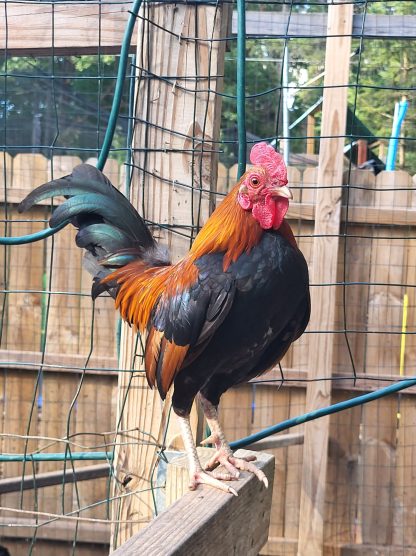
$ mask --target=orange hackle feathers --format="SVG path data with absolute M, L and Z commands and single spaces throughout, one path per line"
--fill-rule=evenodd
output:
M 122 318 L 142 332 L 148 330 L 145 353 L 145 364 L 147 380 L 151 387 L 157 386 L 161 395 L 165 397 L 191 346 L 179 346 L 165 338 L 163 331 L 159 331 L 151 325 L 151 315 L 157 304 L 167 302 L 170 297 L 183 292 L 198 280 L 198 268 L 194 263 L 201 257 L 209 253 L 224 252 L 223 267 L 225 271 L 244 252 L 248 252 L 260 241 L 263 231 L 257 221 L 246 211 L 239 206 L 237 198 L 240 181 L 212 214 L 196 238 L 189 253 L 177 263 L 169 266 L 149 267 L 142 261 L 133 262 L 109 274 L 102 282 L 106 283 L 115 281 L 120 285 L 116 300 L 116 306 L 120 311 Z
M 263 231 L 257 221 L 254 220 L 249 212 L 241 209 L 237 200 L 239 184 L 237 184 L 230 193 L 213 213 L 197 236 L 188 254 L 180 261 L 174 265 L 157 267 L 148 267 L 141 261 L 131 263 L 113 272 L 105 278 L 103 282 L 116 281 L 120 286 L 116 300 L 116 306 L 120 311 L 122 318 L 142 331 L 147 329 L 153 308 L 160 298 L 182 292 L 198 278 L 198 269 L 194 262 L 199 258 L 209 253 L 220 252 L 224 253 L 223 267 L 225 272 L 231 263 L 237 260 L 243 252 L 249 252 L 260 241 Z
M 239 182 L 213 213 L 197 236 L 190 250 L 190 256 L 195 260 L 203 255 L 214 252 L 224 252 L 223 268 L 225 272 L 231 263 L 236 261 L 243 252 L 249 252 L 260 241 L 263 231 L 258 223 L 252 216 L 250 212 L 241 209 L 238 203 L 237 197 L 241 181 Z
M 131 263 L 113 272 L 103 279 L 104 283 L 116 281 L 120 286 L 116 299 L 116 306 L 120 311 L 122 318 L 142 332 L 147 329 L 153 308 L 162 295 L 170 296 L 183 291 L 197 279 L 198 271 L 192 260 L 184 258 L 175 265 L 155 267 L 148 267 L 141 261 Z

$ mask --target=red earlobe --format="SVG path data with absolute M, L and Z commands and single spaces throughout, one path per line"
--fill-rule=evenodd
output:
M 250 210 L 253 206 L 248 194 L 246 193 L 241 193 L 241 191 L 238 195 L 238 201 L 241 207 L 245 210 Z

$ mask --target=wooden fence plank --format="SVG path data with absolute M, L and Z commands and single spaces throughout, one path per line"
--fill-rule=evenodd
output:
M 325 544 L 334 546 L 344 543 L 351 543 L 358 542 L 357 525 L 356 520 L 358 504 L 358 475 L 360 451 L 360 444 L 361 406 L 332 415 L 330 419 L 328 466 L 326 496 L 324 539 Z M 343 392 L 332 390 L 332 403 L 337 403 L 354 397 L 352 392 Z
M 37 447 L 36 438 L 27 441 L 20 436 L 30 435 L 36 437 L 38 431 L 38 405 L 35 391 L 36 377 L 33 372 L 17 371 L 3 371 L 1 375 L 2 381 L 2 403 L 3 415 L 1 431 L 9 436 L 1 437 L 1 453 L 24 453 L 26 447 L 28 452 L 34 451 Z M 34 493 L 29 491 L 23 493 L 22 497 L 17 493 L 4 494 L 0 498 L 2 507 L 33 509 Z M 12 477 L 19 475 L 23 478 L 23 469 L 28 476 L 33 473 L 32 464 L 28 463 L 24 464 L 19 462 L 3 462 L 1 466 L 2 478 Z
M 366 362 L 366 372 L 380 375 L 399 374 L 400 347 L 401 339 L 400 334 L 387 334 L 401 331 L 404 287 L 391 284 L 402 284 L 406 276 L 407 246 L 402 231 L 377 227 L 372 232 L 370 279 L 367 322 L 369 331 L 380 330 L 380 334 L 369 334 L 367 339 Z M 388 398 L 363 407 L 361 443 L 360 490 L 360 512 L 362 523 L 362 538 L 364 543 L 373 544 L 391 544 L 393 535 L 393 507 L 392 503 L 396 474 L 394 469 L 396 453 L 397 415 L 398 409 L 397 398 Z M 396 206 L 400 208 L 408 206 L 410 198 L 411 177 L 403 172 L 382 172 L 377 176 L 374 197 L 374 205 L 378 207 Z M 385 240 L 388 235 L 391 239 Z
M 298 539 L 299 535 L 299 515 L 301 494 L 302 474 L 303 445 L 289 446 L 287 452 L 286 475 L 285 510 L 284 537 Z M 290 393 L 289 419 L 304 413 L 306 400 L 305 392 L 299 391 L 293 388 Z M 304 433 L 304 425 L 302 425 L 290 430 L 290 432 Z
M 394 484 L 396 478 L 395 465 L 395 456 L 398 406 L 396 396 L 379 400 L 363 406 L 361 441 L 361 456 L 359 470 L 359 519 L 362 529 L 362 542 L 368 544 L 390 545 L 392 541 L 393 527 L 393 514 Z
M 70 434 L 74 433 L 75 412 L 74 408 L 70 417 L 69 412 L 76 394 L 79 378 L 75 375 L 55 373 L 48 373 L 43 377 L 42 386 L 42 397 L 40 421 L 40 437 L 65 438 Z M 73 484 L 62 485 L 47 487 L 38 492 L 39 510 L 59 514 L 73 510 Z M 39 462 L 39 473 L 62 470 L 66 467 L 71 467 L 70 461 L 64 462 L 51 461 Z M 42 451 L 46 452 L 65 451 L 65 443 L 52 443 L 45 441 L 40 441 L 43 446 L 50 446 Z
M 411 397 L 404 394 L 400 400 L 400 417 L 398 427 L 395 467 L 395 482 L 393 503 L 389 501 L 393 508 L 393 517 L 392 522 L 393 528 L 392 543 L 398 546 L 402 546 L 416 547 L 416 445 L 415 441 L 416 435 L 416 407 Z
M 408 235 L 407 231 L 378 227 L 372 232 L 371 263 L 368 314 L 368 331 L 380 331 L 380 334 L 369 334 L 367 342 L 366 367 L 366 372 L 384 374 L 399 374 L 400 347 L 401 339 L 400 334 L 386 334 L 386 332 L 401 332 L 402 318 L 403 297 L 405 290 L 402 285 L 406 276 L 406 266 L 407 243 L 402 234 Z M 377 187 L 374 198 L 375 206 L 387 206 L 406 207 L 409 202 L 411 182 L 410 176 L 404 172 L 382 172 L 377 177 Z
M 370 280 L 371 252 L 372 240 L 367 227 L 356 225 L 350 221 L 349 214 L 354 207 L 362 205 L 366 206 L 373 205 L 375 184 L 375 177 L 373 171 L 352 169 L 344 174 L 344 181 L 349 187 L 344 190 L 343 201 L 348 210 L 348 219 L 341 227 L 341 232 L 347 235 L 341 239 L 337 275 L 338 283 L 346 282 L 345 288 L 340 286 L 337 291 L 336 328 L 340 330 L 357 330 L 358 332 L 346 332 L 344 336 L 340 334 L 335 337 L 335 356 L 334 371 L 353 374 L 353 364 L 351 360 L 351 355 L 358 374 L 364 372 L 365 366 L 367 342 L 366 329 L 367 325 L 369 289 L 367 285 Z
M 116 380 L 111 377 L 100 377 L 99 382 L 95 376 L 84 376 L 77 402 L 74 428 L 77 434 L 76 439 L 81 445 L 88 446 L 88 450 L 95 451 L 113 451 L 110 444 L 113 440 L 113 435 L 110 431 L 115 430 L 116 408 Z M 108 468 L 107 474 L 90 482 L 77 483 L 74 491 L 77 495 L 74 499 L 74 505 L 79 503 L 81 509 L 91 504 L 102 503 L 92 508 L 82 512 L 82 516 L 105 519 L 109 517 L 109 504 L 106 500 L 111 492 L 109 482 L 110 472 Z M 89 466 L 90 462 L 79 462 L 79 467 L 82 471 L 83 466 Z M 84 451 L 86 448 L 78 448 L 77 451 Z
M 318 181 L 317 202 L 313 256 L 312 282 L 317 284 L 332 283 L 336 280 L 341 198 L 340 189 L 332 186 L 342 186 L 342 164 L 347 102 L 347 89 L 343 86 L 348 83 L 351 40 L 350 34 L 352 26 L 353 6 L 347 3 L 328 6 L 328 34 L 326 50 L 324 90 L 322 123 L 318 173 Z M 325 493 L 329 421 L 326 417 L 318 422 L 306 423 L 305 432 L 300 512 L 299 551 L 300 556 L 311 556 L 322 554 L 323 546 L 323 522 Z M 330 377 L 332 372 L 333 358 L 333 336 L 330 332 L 333 328 L 335 320 L 335 287 L 319 287 L 312 290 L 312 315 L 310 329 L 328 332 L 311 337 L 315 348 L 310 350 L 309 369 L 311 377 L 321 376 Z M 306 407 L 308 411 L 330 404 L 330 381 L 313 382 L 308 385 Z

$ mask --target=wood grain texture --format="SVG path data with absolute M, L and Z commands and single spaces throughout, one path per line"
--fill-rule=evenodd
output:
M 319 38 L 327 34 L 327 17 L 325 13 L 317 13 L 301 14 L 290 12 L 267 13 L 258 11 L 250 11 L 247 15 L 246 31 L 248 35 L 258 35 L 265 34 L 269 36 L 294 38 L 313 37 Z M 358 36 L 379 38 L 383 37 L 398 38 L 413 38 L 416 34 L 416 16 L 398 15 L 366 14 L 367 15 L 357 14 L 353 16 L 352 33 Z M 234 11 L 233 18 L 233 32 L 237 34 L 237 15 Z
M 335 345 L 334 372 L 353 374 L 353 366 L 348 348 L 350 348 L 356 372 L 362 374 L 365 369 L 365 365 L 367 342 L 367 326 L 369 289 L 367 285 L 370 280 L 372 244 L 371 232 L 366 225 L 356 225 L 350 217 L 350 213 L 357 207 L 366 206 L 374 206 L 374 193 L 376 185 L 376 179 L 373 171 L 352 169 L 344 174 L 344 182 L 349 186 L 344 189 L 343 200 L 345 207 L 345 223 L 341 227 L 341 231 L 347 235 L 340 240 L 337 278 L 339 283 L 345 283 L 345 287 L 337 288 L 336 327 L 340 330 L 346 329 L 348 333 L 336 335 Z
M 106 463 L 102 464 L 96 464 L 74 469 L 67 469 L 65 473 L 62 471 L 55 471 L 24 477 L 23 480 L 21 476 L 11 477 L 7 479 L 0 479 L 0 493 L 15 492 L 32 489 L 36 486 L 36 488 L 40 488 L 53 485 L 61 484 L 64 478 L 66 483 L 77 481 L 81 481 L 95 479 L 108 476 L 110 468 L 109 464 Z
M 86 360 L 86 355 L 51 353 L 44 354 L 40 351 L 36 351 L 4 349 L 0 349 L 0 366 L 14 369 L 39 370 L 40 366 L 45 371 L 58 371 L 64 373 L 74 373 L 79 374 L 84 371 Z M 86 374 L 105 375 L 116 376 L 117 372 L 117 359 L 114 357 L 101 357 L 92 355 L 88 362 L 88 367 L 85 371 Z
M 49 540 L 51 549 L 60 550 L 60 545 L 56 541 L 60 542 L 65 541 L 71 542 L 77 535 L 77 543 L 91 543 L 101 545 L 107 545 L 109 540 L 110 528 L 109 524 L 103 523 L 95 523 L 81 522 L 77 524 L 74 522 L 54 522 L 37 527 L 40 522 L 32 519 L 17 517 L 9 518 L 0 517 L 0 525 L 2 532 L 2 536 L 1 545 L 5 539 L 26 539 L 32 537 L 34 532 L 37 528 L 36 539 Z M 11 554 L 26 554 L 26 552 L 19 552 L 12 549 Z M 37 541 L 34 549 L 35 555 L 37 551 Z M 59 551 L 60 556 L 63 553 Z M 9 526 L 13 523 L 13 527 Z
M 416 409 L 413 398 L 404 394 L 400 400 L 400 418 L 398 423 L 395 468 L 393 471 L 395 474 L 395 481 L 392 526 L 393 524 L 393 534 L 392 543 L 398 546 L 402 545 L 416 547 L 416 446 L 415 442 L 416 434 Z
M 76 441 L 85 446 L 90 446 L 92 451 L 112 451 L 112 444 L 113 436 L 109 431 L 115 430 L 116 412 L 116 384 L 115 377 L 103 376 L 97 381 L 95 376 L 83 376 L 83 380 L 77 400 L 76 411 L 74 421 L 74 427 L 77 434 Z M 83 511 L 82 516 L 104 519 L 108 518 L 109 505 L 106 501 L 110 490 L 110 471 L 107 466 L 107 473 L 100 476 L 89 482 L 81 482 L 75 481 L 74 492 L 74 507 L 85 507 L 91 504 L 99 504 L 99 505 Z M 84 467 L 91 467 L 90 462 L 86 461 L 78 464 L 78 468 L 81 472 Z M 74 448 L 74 451 L 83 451 L 83 448 Z
M 344 86 L 349 80 L 349 64 L 353 8 L 352 4 L 329 5 L 326 52 L 324 89 L 322 123 L 318 173 L 318 188 L 316 201 L 315 236 L 313 251 L 313 266 L 311 278 L 312 283 L 334 283 L 336 279 L 340 217 L 344 135 L 346 122 L 347 90 Z M 327 455 L 329 432 L 329 418 L 324 418 L 318 421 L 305 424 L 300 512 L 300 521 L 298 554 L 302 556 L 322 555 Z M 322 334 L 313 335 L 310 341 L 314 348 L 309 350 L 309 369 L 310 377 L 321 376 L 330 377 L 332 372 L 334 335 L 330 333 L 333 329 L 335 318 L 336 291 L 333 286 L 312 288 L 312 313 L 310 329 L 328 331 Z M 321 381 L 308 384 L 306 406 L 307 412 L 330 404 L 330 381 Z
M 362 407 L 356 407 L 336 414 L 330 418 L 328 461 L 328 468 L 326 486 L 326 496 L 324 538 L 324 544 L 335 546 L 343 542 L 352 543 L 359 541 L 357 521 L 358 495 L 358 485 L 360 449 L 359 439 Z M 337 403 L 354 397 L 353 392 L 332 390 L 332 403 Z
M 143 556 L 162 556 L 186 554 L 188 556 L 208 556 L 214 554 L 238 554 L 250 556 L 256 556 L 267 539 L 270 515 L 273 477 L 274 458 L 270 455 L 256 453 L 257 463 L 269 479 L 269 488 L 265 489 L 254 476 L 244 473 L 240 480 L 233 482 L 233 486 L 237 491 L 238 497 L 232 496 L 213 488 L 199 487 L 195 492 L 189 492 L 154 520 L 143 530 L 113 552 L 114 556 L 126 556 L 139 554 Z M 235 453 L 241 457 L 252 452 L 239 450 Z
M 78 54 L 119 53 L 128 16 L 129 4 L 123 1 L 114 0 L 107 2 L 99 3 L 87 0 L 69 3 L 55 4 L 34 2 L 20 3 L 8 3 L 0 14 L 0 49 L 7 49 L 9 55 L 44 55 L 50 53 L 53 44 L 55 55 L 69 54 L 74 55 Z
M 393 516 L 397 519 L 396 526 L 400 527 L 399 513 L 394 514 L 394 509 L 403 497 L 403 493 L 396 492 L 396 480 L 401 483 L 396 465 L 406 457 L 406 448 L 400 443 L 400 454 L 397 453 L 398 443 L 398 436 L 402 438 L 403 430 L 398 432 L 400 405 L 399 398 L 386 398 L 363 408 L 362 416 L 360 474 L 359 490 L 360 498 L 360 512 L 362 524 L 362 539 L 365 544 L 393 544 L 394 527 Z M 403 285 L 408 277 L 407 266 L 413 264 L 409 257 L 409 242 L 402 237 L 410 233 L 406 230 L 374 228 L 371 232 L 372 237 L 370 275 L 370 285 L 368 289 L 367 320 L 368 331 L 380 331 L 368 335 L 365 372 L 375 374 L 381 377 L 392 373 L 399 374 L 401 342 L 401 334 L 390 334 L 402 329 L 403 298 L 406 289 Z M 400 172 L 381 172 L 376 179 L 376 188 L 373 201 L 375 206 L 404 208 L 411 204 L 412 196 L 410 175 Z M 408 331 L 414 328 L 414 312 L 409 310 Z M 396 504 L 391 503 L 397 493 Z
M 2 413 L 1 432 L 8 434 L 1 437 L 1 453 L 24 453 L 26 449 L 29 453 L 37 449 L 37 442 L 35 438 L 27 440 L 16 435 L 27 435 L 37 436 L 38 407 L 36 401 L 34 402 L 36 378 L 33 372 L 29 372 L 12 370 L 13 371 L 3 371 L 0 376 L 2 397 L 1 404 Z M 3 507 L 32 509 L 34 500 L 33 492 L 24 492 L 22 497 L 17 492 L 1 495 L 0 502 Z M 10 462 L 1 462 L 1 478 L 19 476 L 23 478 L 24 474 L 32 475 L 33 471 L 32 463 Z
M 86 2 L 81 0 L 70 5 L 54 6 L 48 5 L 36 6 L 36 2 L 8 5 L 6 15 L 3 10 L 0 16 L 0 47 L 13 55 L 43 55 L 52 47 L 52 20 L 55 28 L 55 54 L 97 54 L 99 47 L 101 53 L 119 53 L 128 16 L 129 4 L 123 1 L 102 2 L 101 7 L 95 2 Z M 254 11 L 247 14 L 247 35 L 265 34 L 275 36 L 303 37 L 305 36 L 318 37 L 325 35 L 327 22 L 325 14 L 296 14 L 272 13 L 267 14 Z M 353 21 L 353 32 L 359 36 L 371 37 L 412 38 L 416 35 L 416 16 L 381 15 L 377 14 L 366 15 L 363 23 L 363 15 L 356 14 Z M 236 33 L 236 12 L 234 12 L 232 31 Z M 132 37 L 132 50 L 136 44 L 136 36 Z

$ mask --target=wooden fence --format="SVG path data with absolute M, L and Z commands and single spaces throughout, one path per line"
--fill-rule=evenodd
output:
M 1 453 L 64 452 L 67 446 L 73 451 L 103 451 L 111 448 L 115 419 L 116 359 L 116 316 L 111 299 L 99 299 L 93 307 L 89 294 L 91 286 L 90 276 L 82 269 L 82 254 L 74 242 L 74 228 L 68 227 L 51 240 L 24 245 L 0 248 L 2 327 L 0 353 L 2 390 L 1 403 Z M 0 531 L 4 544 L 10 547 L 12 554 L 26 554 L 32 535 L 37 535 L 34 554 L 57 554 L 71 553 L 70 545 L 75 533 L 75 522 L 68 520 L 35 529 L 36 521 L 48 520 L 47 516 L 37 517 L 29 512 L 36 509 L 51 515 L 74 510 L 78 507 L 105 501 L 82 515 L 104 520 L 107 515 L 106 503 L 108 479 L 100 478 L 92 481 L 46 487 L 1 495 L 1 522 L 22 525 L 12 529 L 3 527 Z M 1 160 L 5 167 L 0 169 L 2 204 L 1 235 L 21 235 L 38 231 L 45 227 L 50 211 L 46 203 L 32 208 L 28 214 L 17 214 L 16 204 L 35 186 L 67 173 L 81 161 L 75 157 L 55 157 L 52 163 L 39 154 L 19 154 L 12 158 L 6 154 Z M 84 548 L 91 543 L 97 544 L 97 553 L 108 554 L 109 527 L 107 523 L 81 522 L 79 530 L 79 554 L 91 554 L 91 548 Z M 64 462 L 47 461 L 34 464 L 11 462 L 1 464 L 1 479 L 44 474 L 48 472 L 64 470 Z M 115 184 L 119 184 L 119 165 L 111 160 L 106 171 Z M 76 462 L 75 467 L 79 469 L 92 462 Z M 73 444 L 64 443 L 63 438 L 71 439 Z M 30 513 L 20 513 L 19 508 Z M 68 473 L 72 467 L 67 463 Z
M 74 229 L 67 228 L 52 239 L 40 243 L 2 248 L 2 332 L 0 350 L 2 390 L 1 453 L 63 452 L 68 443 L 61 439 L 70 438 L 72 451 L 110 450 L 115 431 L 116 367 L 116 317 L 111 299 L 101 299 L 95 303 L 93 325 L 89 278 L 81 266 L 82 253 L 74 246 Z M 336 288 L 332 403 L 378 388 L 404 376 L 415 375 L 416 327 L 416 197 L 411 176 L 403 172 L 383 172 L 376 177 L 370 171 L 345 172 L 336 284 L 312 284 L 312 288 Z M 327 554 L 413 554 L 416 546 L 416 410 L 413 398 L 416 388 L 404 393 L 330 417 L 328 460 L 325 481 L 324 541 Z M 20 526 L 2 529 L 2 543 L 11 548 L 13 554 L 26 554 L 33 532 L 37 535 L 34 554 L 69 554 L 76 527 L 71 520 L 61 520 L 36 528 L 34 510 L 54 515 L 101 502 L 80 515 L 99 522 L 80 521 L 76 554 L 107 554 L 110 534 L 106 501 L 109 495 L 107 477 L 94 480 L 1 494 L 1 522 Z M 308 362 L 316 331 L 310 330 L 291 349 L 283 361 L 284 384 L 279 388 L 280 370 L 272 370 L 263 378 L 278 381 L 242 386 L 223 395 L 221 417 L 228 437 L 233 440 L 305 411 L 307 381 L 324 375 L 310 376 Z M 276 460 L 269 540 L 261 554 L 296 554 L 301 524 L 302 475 L 305 464 L 302 425 L 278 448 L 268 448 Z M 80 161 L 73 157 L 55 157 L 52 163 L 39 154 L 4 156 L 5 164 L 0 173 L 7 180 L 1 189 L 3 212 L 1 235 L 20 235 L 42 229 L 51 210 L 45 203 L 34 207 L 28 215 L 16 213 L 16 205 L 32 187 L 69 171 Z M 312 271 L 313 236 L 318 167 L 289 168 L 290 183 L 295 193 L 288 217 Z M 9 463 L 1 463 L 1 479 L 64 470 L 63 462 Z M 219 192 L 225 193 L 234 181 L 234 167 L 228 171 L 219 165 Z M 116 163 L 111 161 L 105 171 L 117 186 L 124 180 Z M 408 308 L 406 347 L 402 349 L 403 302 L 407 294 Z M 347 339 L 357 375 L 355 382 Z M 132 431 L 132 441 L 139 441 L 139 432 Z M 92 463 L 80 462 L 75 464 L 77 470 Z M 50 518 L 37 516 L 39 522 Z

